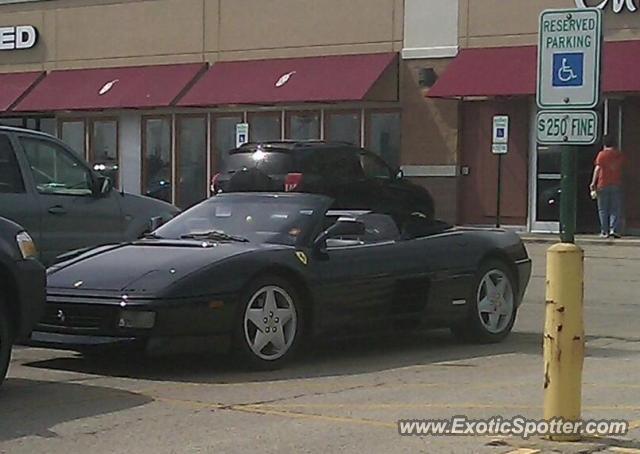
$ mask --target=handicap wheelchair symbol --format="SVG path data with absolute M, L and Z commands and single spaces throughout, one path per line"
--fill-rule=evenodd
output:
M 553 59 L 553 87 L 579 87 L 583 85 L 584 81 L 584 53 L 565 53 L 563 54 L 554 54 Z

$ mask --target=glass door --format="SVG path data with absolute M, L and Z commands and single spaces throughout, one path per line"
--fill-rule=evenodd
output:
M 532 179 L 533 184 L 531 209 L 532 219 L 532 231 L 543 232 L 559 232 L 560 201 L 561 189 L 561 156 L 559 148 L 540 145 L 536 143 L 536 147 L 535 151 L 532 155 L 533 160 L 532 167 L 534 177 Z

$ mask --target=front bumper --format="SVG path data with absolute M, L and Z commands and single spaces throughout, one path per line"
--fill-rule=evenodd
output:
M 46 275 L 45 268 L 38 261 L 31 259 L 18 261 L 16 264 L 17 269 L 15 279 L 20 307 L 19 329 L 17 333 L 17 339 L 22 340 L 28 337 L 30 332 L 41 317 L 44 311 L 46 295 L 45 291 L 46 285 Z
M 233 305 L 226 302 L 221 305 L 219 299 L 209 298 L 186 300 L 138 300 L 112 297 L 49 293 L 44 315 L 37 325 L 28 344 L 36 346 L 69 350 L 82 350 L 99 346 L 137 344 L 154 349 L 163 349 L 174 344 L 179 345 L 188 339 L 206 339 L 226 335 L 231 331 L 233 316 Z M 121 327 L 119 322 L 123 311 L 134 312 L 153 312 L 155 316 L 154 327 L 146 329 Z

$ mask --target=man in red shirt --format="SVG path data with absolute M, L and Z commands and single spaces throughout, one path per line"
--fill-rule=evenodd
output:
M 621 238 L 621 230 L 622 192 L 622 179 L 624 160 L 624 156 L 621 151 L 617 148 L 615 138 L 609 134 L 604 140 L 604 146 L 603 150 L 599 152 L 595 161 L 595 167 L 592 180 L 590 187 L 591 191 L 596 191 L 597 195 L 599 213 L 601 229 L 601 237 L 608 237 Z

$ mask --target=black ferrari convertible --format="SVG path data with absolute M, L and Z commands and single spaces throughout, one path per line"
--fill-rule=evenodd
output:
M 305 340 L 316 335 L 341 335 L 411 326 L 450 327 L 457 336 L 481 342 L 501 341 L 510 332 L 530 276 L 531 262 L 518 235 L 500 230 L 454 228 L 408 212 L 403 218 L 370 211 L 331 211 L 332 199 L 321 195 L 240 193 L 216 196 L 188 210 L 140 241 L 101 247 L 71 257 L 48 270 L 47 311 L 32 337 L 34 343 L 54 347 L 83 350 L 97 345 L 134 342 L 143 345 L 148 352 L 190 348 L 231 349 L 255 367 L 275 367 L 293 356 Z

